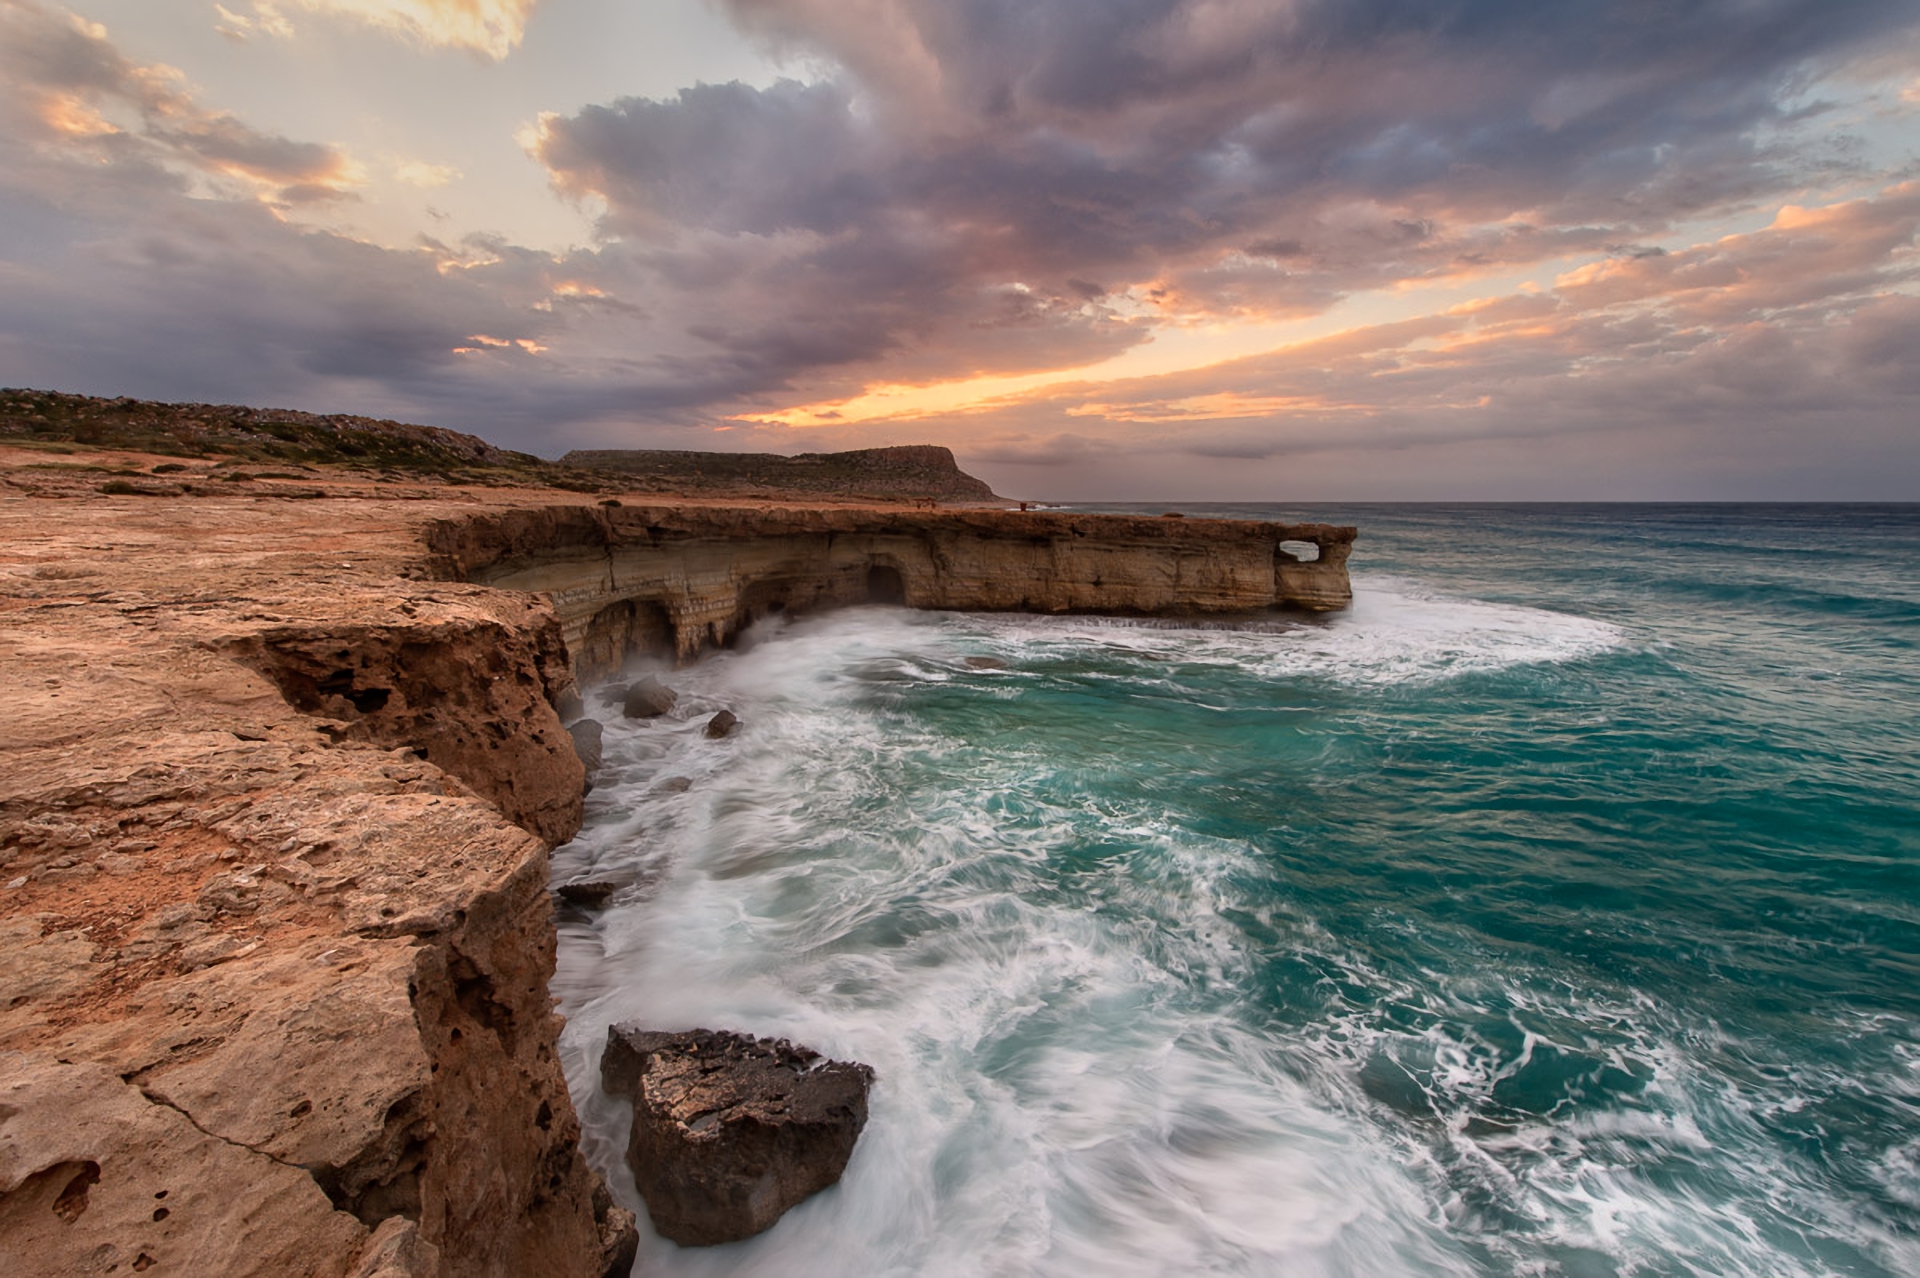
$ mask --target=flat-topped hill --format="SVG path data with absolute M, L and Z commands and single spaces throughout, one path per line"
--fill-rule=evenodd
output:
M 98 397 L 27 389 L 0 389 L 0 440 L 58 453 L 116 448 L 169 457 L 209 459 L 291 472 L 286 478 L 310 478 L 312 467 L 339 467 L 371 477 L 493 487 L 544 487 L 585 492 L 639 492 L 751 498 L 797 495 L 891 501 L 996 501 L 990 486 L 960 470 L 948 448 L 921 445 L 795 456 L 674 450 L 590 450 L 571 452 L 557 463 L 448 429 L 347 414 L 318 414 L 288 409 Z
M 673 450 L 575 450 L 560 459 L 564 466 L 643 477 L 680 492 L 751 492 L 756 490 L 838 494 L 850 496 L 961 501 L 998 501 L 988 484 L 960 470 L 950 450 L 940 446 L 914 445 L 791 456 L 761 453 L 728 453 Z

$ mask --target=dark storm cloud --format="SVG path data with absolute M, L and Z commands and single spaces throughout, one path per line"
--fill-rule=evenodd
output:
M 1148 317 L 1312 314 L 1356 290 L 1534 262 L 1656 236 L 1680 219 L 1744 203 L 1833 161 L 1786 149 L 1766 132 L 1787 126 L 1787 101 L 1818 73 L 1915 20 L 1907 4 L 1752 0 L 1597 5 L 1229 0 L 723 0 L 740 25 L 781 49 L 839 70 L 817 84 L 698 86 L 669 101 L 627 100 L 547 121 L 538 151 L 563 192 L 604 197 L 609 253 L 689 253 L 755 317 L 745 332 L 768 356 L 742 362 L 747 397 L 847 363 L 888 359 L 888 377 L 951 377 L 1096 359 L 1144 337 L 1143 325 L 1121 323 L 1110 291 L 1131 289 Z M 1031 306 L 1008 307 L 1012 285 Z

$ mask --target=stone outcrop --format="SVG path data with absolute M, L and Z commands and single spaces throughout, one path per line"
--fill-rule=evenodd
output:
M 339 474 L 119 498 L 100 493 L 101 468 L 207 465 L 101 453 L 69 463 L 0 446 L 0 995 L 0 1256 L 26 1273 L 161 1272 L 400 1278 L 622 1272 L 634 1256 L 634 1225 L 587 1166 L 556 1051 L 558 1024 L 546 986 L 555 958 L 547 852 L 578 825 L 589 742 L 562 726 L 582 713 L 574 678 L 599 678 L 637 650 L 689 657 L 767 613 L 878 599 L 926 607 L 1161 614 L 1343 606 L 1351 529 L 992 512 L 592 505 L 561 493 L 447 489 Z M 574 894 L 606 901 L 605 883 Z
M 1153 616 L 1253 614 L 1280 607 L 1327 612 L 1352 602 L 1346 562 L 1356 530 L 1344 526 L 1088 515 L 1047 512 L 576 505 L 510 511 L 434 526 L 428 537 L 443 575 L 550 595 L 581 678 L 603 678 L 634 653 L 653 652 L 684 660 L 722 644 L 762 616 L 862 602 L 895 602 L 918 608 Z
M 865 1065 L 830 1060 L 790 1042 L 716 1031 L 655 1032 L 631 1024 L 611 1026 L 602 1062 L 603 1088 L 634 1103 L 628 1159 L 655 1229 L 681 1245 L 711 1245 L 739 1240 L 769 1229 L 788 1209 L 840 1179 L 864 1125 L 873 1071 Z
M 632 719 L 643 718 L 656 718 L 669 712 L 677 702 L 677 693 L 659 682 L 657 678 L 649 676 L 630 684 L 621 696 L 623 717 Z
M 410 502 L 182 500 L 102 513 L 105 499 L 76 499 L 34 474 L 36 498 L 0 487 L 0 662 L 8 673 L 0 714 L 0 1248 L 8 1272 L 380 1275 L 603 1274 L 631 1242 L 632 1225 L 579 1153 L 577 1120 L 557 1061 L 548 847 L 577 825 L 583 770 L 550 702 L 569 677 L 557 622 L 538 600 L 417 579 L 420 512 Z

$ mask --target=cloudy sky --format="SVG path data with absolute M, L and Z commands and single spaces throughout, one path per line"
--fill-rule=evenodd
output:
M 583 446 L 810 450 L 940 441 L 1006 494 L 1079 499 L 1920 499 L 1920 7 L 1907 0 L 270 0 L 0 0 L 0 385 L 360 412 L 448 426 L 549 456 Z

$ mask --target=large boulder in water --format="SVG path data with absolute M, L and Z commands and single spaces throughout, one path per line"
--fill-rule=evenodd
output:
M 768 1229 L 785 1211 L 840 1179 L 866 1118 L 873 1071 L 867 1065 L 829 1060 L 791 1042 L 705 1029 L 660 1033 L 625 1024 L 611 1027 L 602 1060 L 602 1083 L 610 1094 L 632 1098 L 635 1112 L 627 1159 L 657 1232 L 680 1245 L 712 1245 L 747 1238 Z
M 604 736 L 603 727 L 597 720 L 583 719 L 570 725 L 567 729 L 585 772 L 585 791 L 590 792 L 603 764 L 604 752 Z
M 622 695 L 623 714 L 628 718 L 648 718 L 657 717 L 671 711 L 677 700 L 677 694 L 652 675 L 628 686 Z
M 723 739 L 731 735 L 739 726 L 739 720 L 731 710 L 721 709 L 707 724 L 703 734 L 709 739 Z

